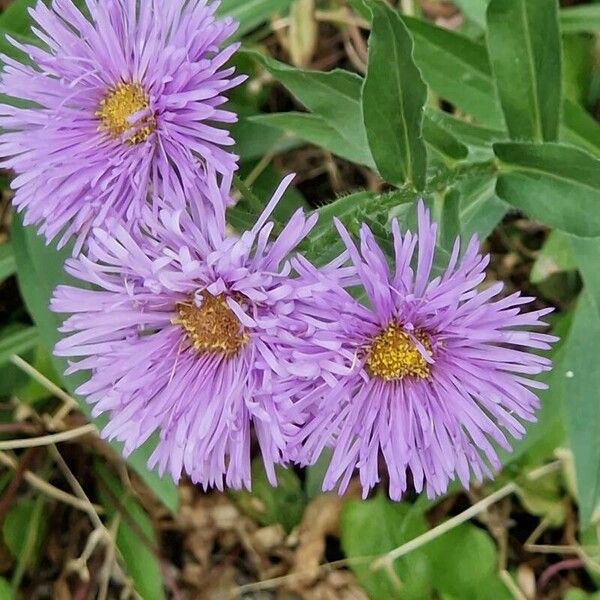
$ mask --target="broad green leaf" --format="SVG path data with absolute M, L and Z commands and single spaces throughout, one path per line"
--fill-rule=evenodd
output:
M 488 30 L 488 47 L 506 123 L 512 139 L 540 142 L 557 140 L 561 103 L 561 45 L 558 24 L 557 0 L 491 0 L 487 10 Z
M 486 46 L 466 37 L 415 18 L 403 17 L 404 22 L 408 28 L 415 42 L 414 59 L 425 81 L 434 92 L 460 109 L 476 118 L 480 124 L 494 128 L 503 127 L 503 118 L 496 96 Z
M 544 244 L 531 270 L 530 279 L 531 283 L 538 284 L 554 274 L 566 271 L 575 270 L 577 267 L 573 254 L 570 237 L 560 231 L 556 230 L 551 232 L 548 238 Z
M 367 166 L 374 167 L 373 161 L 370 155 L 348 144 L 333 127 L 328 124 L 325 119 L 315 114 L 298 112 L 287 112 L 283 113 L 274 113 L 259 115 L 250 118 L 251 122 L 275 128 L 283 132 L 288 136 L 297 138 L 325 149 L 335 155 L 355 163 Z
M 240 23 L 239 28 L 236 33 L 236 37 L 240 38 L 276 15 L 284 16 L 288 12 L 293 0 L 222 0 L 218 9 L 218 15 L 232 17 Z
M 574 147 L 557 144 L 502 143 L 494 145 L 494 150 L 499 161 L 499 174 L 497 186 L 497 193 L 500 198 L 534 218 L 550 226 L 578 236 L 587 237 L 600 236 L 600 160 Z
M 575 6 L 561 9 L 560 14 L 560 20 L 562 33 L 600 32 L 600 5 L 595 5 L 589 5 Z
M 28 310 L 36 324 L 41 339 L 50 354 L 61 336 L 58 330 L 64 317 L 48 310 L 50 299 L 56 286 L 60 284 L 70 284 L 81 285 L 65 273 L 63 269 L 64 260 L 68 255 L 68 251 L 58 252 L 52 247 L 46 246 L 42 238 L 38 236 L 32 227 L 23 227 L 20 215 L 14 215 L 11 233 L 17 267 L 17 274 L 20 290 Z M 128 461 L 148 486 L 170 510 L 175 511 L 177 506 L 177 488 L 169 478 L 161 478 L 154 472 L 147 470 L 144 460 L 151 454 L 152 440 L 132 455 Z M 78 402 L 82 412 L 91 418 L 91 410 L 86 401 L 75 394 L 75 390 L 86 378 L 85 374 L 80 373 L 74 376 L 63 376 L 67 366 L 67 360 L 52 355 L 53 364 L 65 387 Z M 120 452 L 120 445 L 112 444 L 115 449 Z M 103 419 L 95 421 L 102 427 Z
M 28 327 L 24 329 L 11 330 L 10 333 L 5 334 L 0 330 L 0 365 L 9 362 L 12 355 L 20 355 L 28 352 L 34 349 L 40 341 L 40 336 L 36 327 Z
M 437 591 L 462 600 L 510 600 L 512 596 L 502 583 L 496 573 L 497 565 L 497 550 L 491 538 L 487 533 L 471 524 L 463 524 L 438 538 L 425 547 L 431 568 L 431 582 Z
M 369 4 L 373 14 L 372 29 L 369 40 L 368 65 L 362 96 L 363 116 L 370 148 L 379 172 L 386 181 L 399 186 L 409 182 L 418 190 L 425 188 L 427 165 L 427 154 L 423 136 L 423 110 L 427 97 L 427 89 L 413 59 L 413 42 L 398 13 L 383 3 L 372 0 Z
M 258 458 L 252 461 L 252 491 L 243 491 L 231 492 L 231 495 L 240 508 L 256 521 L 263 525 L 280 523 L 288 533 L 300 522 L 307 500 L 300 481 L 298 477 L 293 470 L 276 467 L 277 487 L 273 487 L 267 479 L 262 461 Z
M 425 532 L 427 525 L 421 509 L 414 505 L 391 502 L 381 494 L 375 498 L 366 502 L 350 501 L 344 507 L 340 522 L 342 548 L 347 558 L 372 557 L 382 555 Z M 395 562 L 391 572 L 383 569 L 376 571 L 371 569 L 369 559 L 363 563 L 352 561 L 350 567 L 372 600 L 388 600 L 392 598 L 400 598 L 404 600 L 420 600 L 431 597 L 431 566 L 423 549 L 419 549 Z
M 576 310 L 571 334 L 567 343 L 566 354 L 562 373 L 565 380 L 565 416 L 570 445 L 574 457 L 578 495 L 579 516 L 581 527 L 584 528 L 591 522 L 592 516 L 599 517 L 597 512 L 600 507 L 600 420 L 598 416 L 598 407 L 600 403 L 600 372 L 597 359 L 597 341 L 600 337 L 600 309 L 595 291 L 586 287 L 580 298 Z
M 16 265 L 13 250 L 11 244 L 5 244 L 0 247 L 0 284 L 6 279 L 12 275 L 16 272 Z
M 164 600 L 166 596 L 164 590 L 160 564 L 155 554 L 158 547 L 156 536 L 149 518 L 143 509 L 132 495 L 130 491 L 123 487 L 120 481 L 111 474 L 104 464 L 97 461 L 94 466 L 95 472 L 102 484 L 100 488 L 100 500 L 106 511 L 108 518 L 112 520 L 118 509 L 122 510 L 116 537 L 116 545 L 122 560 L 125 571 L 132 579 L 136 590 L 144 600 Z
M 348 145 L 353 156 L 360 157 L 356 162 L 367 165 L 372 164 L 372 160 L 365 131 L 360 119 L 361 109 L 360 103 L 362 80 L 361 76 L 339 69 L 325 72 L 297 69 L 252 51 L 251 55 L 279 82 L 286 87 L 291 94 L 312 113 L 325 121 L 329 127 L 338 133 L 341 143 Z

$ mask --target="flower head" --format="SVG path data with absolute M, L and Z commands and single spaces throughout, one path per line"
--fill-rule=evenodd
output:
M 25 223 L 36 223 L 49 241 L 63 232 L 63 242 L 77 234 L 80 240 L 92 227 L 105 225 L 110 214 L 122 217 L 128 228 L 138 221 L 149 196 L 157 207 L 162 197 L 179 209 L 189 197 L 200 198 L 197 188 L 207 169 L 227 176 L 236 169 L 236 157 L 224 148 L 234 143 L 227 131 L 216 125 L 236 121 L 235 114 L 223 110 L 224 92 L 240 83 L 244 77 L 233 77 L 234 68 L 223 68 L 238 46 L 234 44 L 220 49 L 236 28 L 234 20 L 214 18 L 217 3 L 210 4 L 205 0 L 86 0 L 86 16 L 69 0 L 54 0 L 49 8 L 41 1 L 29 12 L 36 24 L 33 30 L 43 47 L 10 41 L 31 60 L 23 64 L 5 55 L 0 92 L 19 99 L 20 104 L 0 104 L 0 153 L 4 167 L 14 169 L 18 175 L 13 182 L 16 208 L 26 211 Z
M 531 378 L 551 368 L 551 361 L 526 350 L 547 350 L 556 337 L 528 330 L 545 324 L 540 319 L 552 309 L 522 313 L 520 308 L 533 300 L 517 293 L 498 299 L 503 283 L 497 283 L 479 291 L 490 258 L 479 255 L 477 238 L 471 241 L 461 259 L 458 239 L 443 274 L 432 276 L 437 231 L 422 203 L 418 206 L 418 235 L 401 234 L 397 220 L 393 222 L 394 263 L 392 267 L 366 224 L 360 231 L 360 247 L 356 246 L 343 225 L 336 223 L 356 275 L 355 280 L 335 287 L 298 307 L 315 331 L 311 340 L 314 364 L 320 365 L 320 383 L 307 385 L 296 401 L 296 420 L 305 422 L 295 441 L 302 445 L 297 458 L 306 465 L 314 462 L 327 445 L 334 450 L 324 482 L 324 489 L 345 488 L 357 468 L 365 495 L 380 479 L 379 465 L 382 458 L 388 474 L 390 497 L 399 500 L 411 481 L 418 492 L 425 487 L 430 497 L 444 493 L 450 481 L 457 478 L 467 487 L 472 473 L 479 481 L 500 467 L 495 445 L 510 450 L 508 437 L 519 438 L 526 432 L 522 422 L 531 421 L 540 402 L 532 390 L 546 387 Z M 300 257 L 295 266 L 305 279 L 323 279 L 323 275 Z M 357 285 L 367 301 L 363 304 L 348 292 Z
M 148 210 L 145 237 L 135 237 L 123 227 L 116 227 L 113 236 L 97 229 L 90 241 L 88 254 L 68 261 L 67 270 L 78 279 L 92 284 L 94 289 L 65 286 L 58 287 L 52 302 L 53 311 L 71 314 L 61 330 L 69 335 L 56 346 L 57 355 L 82 358 L 71 365 L 71 371 L 89 370 L 92 376 L 78 391 L 94 406 L 94 414 L 108 413 L 109 421 L 103 435 L 124 442 L 126 454 L 143 444 L 155 431 L 159 431 L 159 443 L 149 462 L 169 472 L 176 481 L 185 470 L 195 482 L 222 489 L 224 483 L 234 488 L 250 485 L 250 445 L 253 426 L 270 480 L 275 481 L 273 464 L 286 462 L 286 439 L 296 431 L 287 415 L 295 389 L 293 355 L 303 323 L 296 319 L 294 307 L 299 298 L 309 292 L 292 276 L 288 256 L 312 228 L 315 218 L 306 219 L 301 210 L 295 213 L 276 240 L 268 241 L 274 225 L 266 221 L 290 181 L 285 179 L 254 227 L 239 237 L 223 235 L 222 214 L 198 228 L 189 212 L 162 211 L 156 220 Z M 214 184 L 211 193 L 220 194 Z

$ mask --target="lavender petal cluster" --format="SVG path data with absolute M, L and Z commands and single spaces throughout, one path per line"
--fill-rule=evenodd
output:
M 253 449 L 260 453 L 269 482 L 276 486 L 276 465 L 313 465 L 326 450 L 331 455 L 322 488 L 343 493 L 357 472 L 365 496 L 382 480 L 394 501 L 411 489 L 433 496 L 444 494 L 451 482 L 483 481 L 501 468 L 497 448 L 511 449 L 511 440 L 522 438 L 539 407 L 538 391 L 546 387 L 537 377 L 552 368 L 545 354 L 557 338 L 542 331 L 549 309 L 530 309 L 534 299 L 517 293 L 502 295 L 503 285 L 485 280 L 490 257 L 481 255 L 476 237 L 463 248 L 458 238 L 444 266 L 436 265 L 437 227 L 423 201 L 418 201 L 418 231 L 404 231 L 396 219 L 389 224 L 393 251 L 389 257 L 366 224 L 354 235 L 335 220 L 343 251 L 331 263 L 317 268 L 302 252 L 318 217 L 298 209 L 283 227 L 271 219 L 294 176 L 285 177 L 250 230 L 235 233 L 226 225 L 237 161 L 227 127 L 237 116 L 224 107 L 227 92 L 245 80 L 227 65 L 238 45 L 226 43 L 237 27 L 231 19 L 216 17 L 217 4 L 202 0 L 87 0 L 82 11 L 70 0 L 53 0 L 49 7 L 41 1 L 31 11 L 38 44 L 11 43 L 28 58 L 21 62 L 5 56 L 0 92 L 19 100 L 0 103 L 0 156 L 3 166 L 16 171 L 14 204 L 48 241 L 74 242 L 73 254 L 64 267 L 80 283 L 56 288 L 50 310 L 66 315 L 55 354 L 69 359 L 68 373 L 83 371 L 90 375 L 77 391 L 93 408 L 93 416 L 108 415 L 103 437 L 122 442 L 125 456 L 155 437 L 157 441 L 148 465 L 178 481 L 185 475 L 205 489 L 250 488 Z

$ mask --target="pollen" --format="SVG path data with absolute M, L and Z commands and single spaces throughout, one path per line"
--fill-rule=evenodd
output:
M 228 357 L 235 356 L 247 343 L 249 338 L 238 318 L 228 305 L 224 295 L 214 296 L 204 291 L 200 295 L 202 303 L 197 303 L 192 299 L 187 303 L 178 303 L 177 308 L 178 315 L 172 322 L 183 327 L 191 344 L 200 353 L 217 353 Z
M 137 122 L 131 123 L 130 118 L 150 107 L 149 96 L 141 85 L 134 83 L 119 83 L 102 99 L 95 115 L 101 120 L 100 129 L 105 131 L 113 138 L 119 138 L 128 131 L 133 130 L 134 134 L 126 141 L 134 145 L 145 141 L 155 129 L 155 118 L 151 115 L 140 118 Z
M 409 334 L 396 323 L 392 322 L 387 328 L 374 338 L 367 352 L 366 369 L 370 375 L 388 381 L 400 380 L 406 377 L 425 379 L 429 377 L 430 366 Z M 431 354 L 431 346 L 426 334 L 417 331 L 413 335 L 423 347 L 430 356 Z

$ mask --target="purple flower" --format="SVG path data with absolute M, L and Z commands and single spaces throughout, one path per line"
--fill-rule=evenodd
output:
M 489 259 L 478 254 L 478 239 L 473 239 L 460 259 L 460 240 L 456 240 L 446 271 L 436 277 L 431 276 L 438 229 L 421 202 L 418 209 L 418 235 L 401 234 L 397 220 L 392 223 L 395 264 L 391 267 L 366 224 L 360 231 L 360 250 L 340 223 L 336 224 L 357 276 L 354 282 L 367 300 L 363 305 L 348 292 L 357 289 L 343 284 L 297 307 L 315 332 L 312 338 L 313 363 L 320 368 L 320 383 L 311 383 L 297 396 L 296 419 L 305 423 L 293 443 L 302 444 L 297 457 L 302 464 L 313 464 L 326 446 L 331 446 L 333 454 L 322 488 L 345 490 L 356 468 L 365 494 L 380 480 L 380 458 L 384 463 L 389 477 L 389 497 L 399 500 L 411 481 L 418 492 L 425 487 L 429 496 L 444 494 L 450 481 L 457 479 L 467 487 L 472 473 L 479 482 L 500 466 L 495 446 L 510 450 L 508 437 L 521 438 L 525 432 L 523 422 L 534 421 L 539 402 L 533 390 L 547 387 L 531 378 L 551 368 L 551 361 L 526 350 L 547 350 L 556 337 L 527 330 L 544 324 L 540 319 L 553 309 L 522 313 L 520 308 L 534 300 L 516 293 L 498 300 L 503 284 L 498 282 L 480 291 Z M 303 278 L 321 279 L 325 276 L 300 257 L 295 266 Z
M 157 207 L 161 198 L 168 198 L 175 208 L 183 206 L 188 196 L 200 197 L 197 188 L 207 169 L 228 175 L 236 169 L 236 157 L 222 147 L 234 144 L 227 130 L 216 127 L 218 123 L 235 123 L 236 115 L 219 107 L 227 101 L 222 93 L 239 84 L 245 77 L 232 77 L 234 69 L 223 67 L 239 45 L 235 44 L 219 49 L 238 26 L 232 19 L 215 19 L 217 4 L 201 0 L 85 0 L 89 19 L 69 0 L 54 0 L 50 9 L 41 1 L 29 12 L 36 24 L 33 30 L 43 47 L 9 41 L 28 56 L 32 64 L 23 64 L 5 55 L 0 93 L 19 99 L 18 105 L 0 104 L 0 152 L 3 167 L 16 170 L 14 203 L 19 210 L 26 210 L 25 223 L 36 223 L 49 242 L 62 232 L 61 244 L 76 234 L 80 241 L 92 227 L 104 225 L 109 214 L 118 215 L 129 228 L 139 219 L 149 195 Z
M 88 254 L 68 261 L 67 270 L 75 277 L 94 286 L 93 290 L 60 285 L 51 304 L 53 311 L 72 314 L 61 329 L 68 334 L 56 347 L 56 355 L 82 358 L 70 366 L 70 372 L 90 370 L 90 378 L 78 391 L 94 406 L 93 415 L 108 413 L 109 422 L 102 434 L 125 443 L 124 451 L 129 454 L 158 430 L 160 439 L 149 463 L 178 480 L 184 469 L 195 482 L 222 489 L 224 484 L 234 488 L 250 485 L 251 425 L 255 432 L 270 481 L 275 482 L 274 464 L 286 462 L 286 439 L 296 431 L 287 415 L 295 389 L 293 356 L 303 322 L 296 319 L 295 302 L 311 290 L 292 277 L 288 256 L 313 227 L 316 217 L 306 218 L 299 209 L 274 241 L 268 241 L 274 225 L 266 221 L 289 183 L 289 176 L 281 185 L 253 229 L 238 237 L 223 235 L 222 213 L 199 228 L 188 212 L 162 211 L 156 220 L 148 209 L 145 237 L 136 238 L 123 227 L 116 227 L 113 236 L 97 228 L 90 240 Z M 210 193 L 220 194 L 214 184 Z

